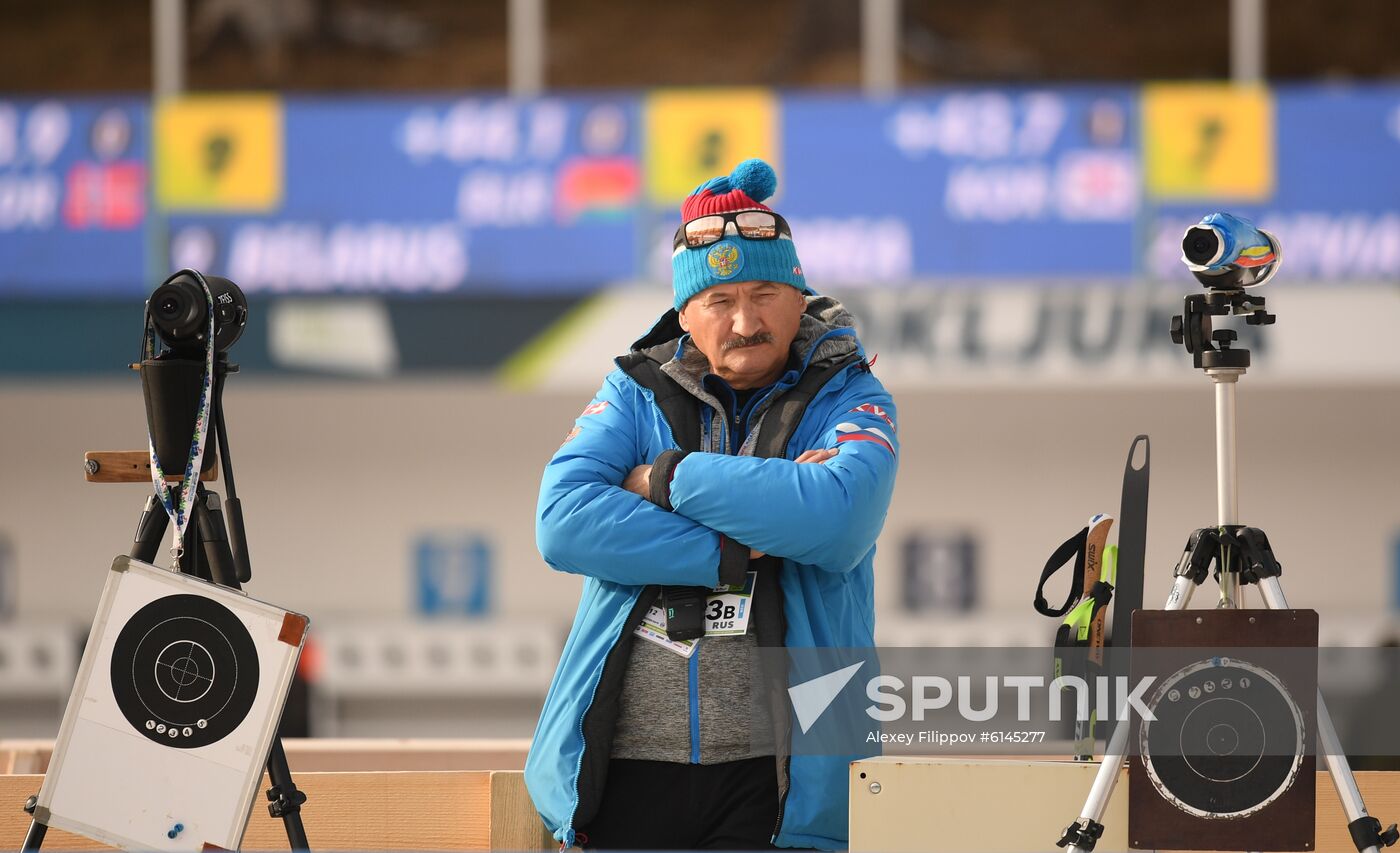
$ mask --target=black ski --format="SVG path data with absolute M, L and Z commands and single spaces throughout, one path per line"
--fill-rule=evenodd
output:
M 1124 473 L 1119 521 L 1117 577 L 1113 595 L 1110 664 L 1110 676 L 1128 676 L 1126 649 L 1130 646 L 1132 612 L 1143 607 L 1143 600 L 1150 464 L 1150 442 L 1147 435 L 1138 435 L 1130 448 Z M 1108 720 L 1103 721 L 1105 742 L 1112 738 L 1116 715 L 1110 714 Z M 1141 467 L 1133 467 L 1141 444 Z M 1115 703 L 1123 697 L 1115 697 Z

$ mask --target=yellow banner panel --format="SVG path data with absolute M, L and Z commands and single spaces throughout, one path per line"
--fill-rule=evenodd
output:
M 647 174 L 650 198 L 655 204 L 678 204 L 699 185 L 710 178 L 726 174 L 741 161 L 753 157 L 761 158 L 772 164 L 781 178 L 777 100 L 771 91 L 759 89 L 725 89 L 721 90 L 682 90 L 653 92 L 646 99 L 645 111 Z
M 1143 88 L 1143 139 L 1147 190 L 1158 199 L 1264 201 L 1272 195 L 1275 183 L 1273 102 L 1270 92 L 1264 86 L 1238 86 L 1227 84 L 1152 84 Z
M 281 100 L 274 95 L 195 96 L 166 100 L 156 108 L 156 188 L 158 204 L 168 209 L 215 211 L 268 211 L 279 205 L 283 191 L 283 125 Z

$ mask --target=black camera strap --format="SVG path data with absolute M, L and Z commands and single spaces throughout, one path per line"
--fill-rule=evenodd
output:
M 175 275 L 190 274 L 200 285 L 206 297 L 208 324 L 205 339 L 205 365 L 194 423 L 194 433 L 178 493 L 166 482 L 166 475 L 157 456 L 154 436 L 148 432 L 151 472 L 155 492 L 175 526 L 175 537 L 172 549 L 173 569 L 179 570 L 183 549 L 184 535 L 191 518 L 191 508 L 195 500 L 210 422 L 214 368 L 214 344 L 215 316 L 213 296 L 208 284 L 200 272 L 186 268 Z M 143 363 L 156 357 L 156 334 L 148 301 L 146 309 L 142 356 Z

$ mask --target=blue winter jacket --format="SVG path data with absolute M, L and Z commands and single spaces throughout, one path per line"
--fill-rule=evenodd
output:
M 810 370 L 836 370 L 810 401 L 787 446 L 786 459 L 690 452 L 675 467 L 670 487 L 671 512 L 620 487 L 629 471 L 678 446 L 653 394 L 620 368 L 612 371 L 544 471 L 537 513 L 537 545 L 551 568 L 587 576 L 578 610 L 545 702 L 526 763 L 525 779 L 534 804 L 558 841 L 574 846 L 576 830 L 595 815 L 605 777 L 621 679 L 632 642 L 631 630 L 661 584 L 716 586 L 724 537 L 778 558 L 784 628 L 778 631 L 787 647 L 873 647 L 873 555 L 894 485 L 898 451 L 893 402 L 863 357 L 848 314 L 830 298 L 810 298 L 791 367 L 770 393 L 782 394 Z M 848 757 L 795 754 L 779 759 L 780 813 L 773 840 L 777 846 L 843 850 L 848 839 Z M 649 350 L 683 357 L 690 340 L 681 334 L 673 310 L 639 343 L 665 341 L 672 330 L 678 339 Z M 840 448 L 837 455 L 821 465 L 790 461 L 813 448 Z

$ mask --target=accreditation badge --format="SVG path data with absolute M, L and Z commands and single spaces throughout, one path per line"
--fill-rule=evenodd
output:
M 706 636 L 735 636 L 747 633 L 752 611 L 752 602 L 756 580 L 756 572 L 749 571 L 743 585 L 722 585 L 714 588 L 708 597 L 705 612 Z M 642 622 L 634 633 L 639 637 L 662 646 L 686 658 L 692 657 L 699 639 L 681 641 L 671 640 L 667 635 L 667 620 L 664 608 L 658 602 L 650 607 Z

